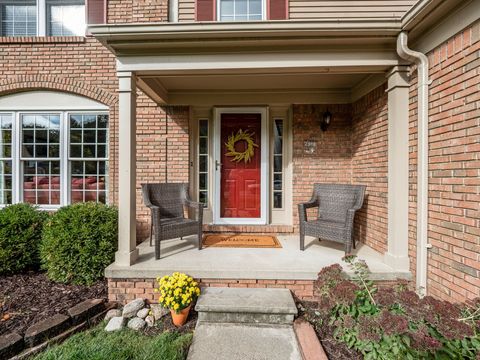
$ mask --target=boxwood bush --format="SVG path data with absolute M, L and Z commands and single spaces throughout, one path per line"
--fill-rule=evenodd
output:
M 48 217 L 47 213 L 38 210 L 32 206 L 27 204 L 14 204 L 6 207 L 0 210 L 0 274 L 11 274 L 30 269 L 34 269 L 38 268 L 39 262 L 38 250 L 41 237 L 42 228 L 44 220 Z
M 116 208 L 101 204 L 86 202 L 67 206 L 60 209 L 50 217 L 44 226 L 40 251 L 42 268 L 46 270 L 49 278 L 57 282 L 77 284 L 90 285 L 103 277 L 105 267 L 112 263 L 117 245 L 117 224 L 118 218 Z

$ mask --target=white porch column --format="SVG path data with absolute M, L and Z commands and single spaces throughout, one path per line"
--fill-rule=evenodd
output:
M 409 83 L 407 66 L 395 66 L 388 75 L 388 171 L 388 250 L 385 254 L 385 262 L 396 270 L 401 271 L 409 271 L 408 246 L 409 166 Z
M 119 159 L 118 163 L 119 173 L 118 203 L 119 213 L 119 221 L 118 250 L 115 257 L 116 264 L 123 266 L 129 266 L 135 263 L 138 256 L 138 250 L 136 247 L 136 87 L 135 74 L 131 72 L 118 72 L 119 88 Z

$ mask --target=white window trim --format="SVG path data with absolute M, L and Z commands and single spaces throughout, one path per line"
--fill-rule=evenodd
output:
M 243 20 L 247 22 L 252 21 L 263 21 L 267 19 L 266 8 L 267 8 L 266 4 L 266 0 L 262 0 L 262 19 L 260 20 Z M 216 20 L 219 22 L 223 22 L 221 19 L 221 1 L 223 0 L 216 0 Z M 233 20 L 234 22 L 236 21 L 234 20 Z
M 44 37 L 47 36 L 47 13 L 46 0 L 35 0 L 36 5 L 36 24 L 37 22 L 36 36 Z M 73 35 L 76 36 L 85 36 L 85 34 L 81 34 L 83 35 Z M 86 0 L 85 0 L 84 5 L 86 10 Z M 87 22 L 87 19 L 85 14 L 85 22 Z M 85 24 L 85 33 L 86 31 L 86 25 L 88 24 Z M 2 36 L 4 36 L 3 33 Z
M 6 111 L 0 110 L 0 114 L 10 114 L 13 120 L 12 129 L 12 204 L 23 203 L 23 192 L 22 183 L 23 175 L 21 163 L 22 163 L 21 150 L 21 135 L 20 116 L 26 114 L 60 114 L 60 176 L 61 180 L 60 185 L 60 205 L 36 205 L 40 210 L 53 211 L 70 204 L 70 189 L 68 185 L 71 177 L 71 169 L 70 162 L 76 160 L 77 158 L 70 159 L 69 154 L 70 141 L 68 136 L 70 128 L 69 121 L 70 114 L 84 114 L 109 115 L 109 111 L 91 110 L 74 110 L 70 111 L 60 110 L 52 110 L 48 111 L 44 109 L 37 111 L 30 110 Z M 104 161 L 109 162 L 109 128 L 107 128 L 107 158 L 95 158 L 91 161 Z M 106 185 L 106 204 L 108 204 L 108 182 Z M 0 204 L 0 208 L 10 205 L 8 204 Z M 85 158 L 78 158 L 79 161 L 85 161 Z M 107 178 L 109 176 L 107 166 Z

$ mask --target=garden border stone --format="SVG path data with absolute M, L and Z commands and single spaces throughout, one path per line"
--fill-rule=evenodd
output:
M 72 324 L 76 325 L 82 322 L 87 321 L 93 316 L 97 314 L 104 309 L 104 299 L 88 299 L 72 307 L 67 311 L 70 316 L 72 320 Z
M 23 337 L 17 333 L 13 332 L 0 336 L 0 359 L 3 359 L 11 357 L 23 350 L 25 345 L 24 342 Z
M 60 314 L 57 314 L 49 318 L 39 322 L 31 326 L 26 330 L 24 339 L 26 344 L 30 347 L 32 347 L 41 343 L 49 338 L 53 337 L 61 333 L 67 329 L 71 325 L 71 320 L 69 316 Z
M 30 359 L 30 357 L 39 353 L 44 350 L 50 345 L 61 342 L 70 336 L 95 324 L 101 321 L 106 313 L 110 310 L 115 308 L 119 305 L 117 303 L 109 302 L 105 304 L 105 309 L 97 314 L 91 317 L 89 320 L 70 328 L 62 333 L 54 337 L 49 339 L 42 343 L 36 346 L 29 348 L 25 349 L 23 352 L 12 357 L 10 360 L 23 360 Z

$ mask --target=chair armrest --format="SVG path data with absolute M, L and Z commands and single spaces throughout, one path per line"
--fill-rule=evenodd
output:
M 185 206 L 196 209 L 202 209 L 203 211 L 204 205 L 205 204 L 198 202 L 197 202 L 187 199 L 185 199 L 184 202 Z
M 358 209 L 354 208 L 350 209 L 347 210 L 346 224 L 353 224 L 355 213 Z
M 307 202 L 298 204 L 299 217 L 300 221 L 300 222 L 307 221 L 307 209 L 310 208 L 316 207 L 319 205 L 318 200 L 314 199 L 311 200 Z
M 202 224 L 203 222 L 203 211 L 204 207 L 205 207 L 203 203 L 197 202 L 187 199 L 184 200 L 184 205 L 192 209 L 195 209 L 197 214 L 197 221 L 201 222 L 199 223 Z M 190 217 L 190 212 L 189 215 Z

